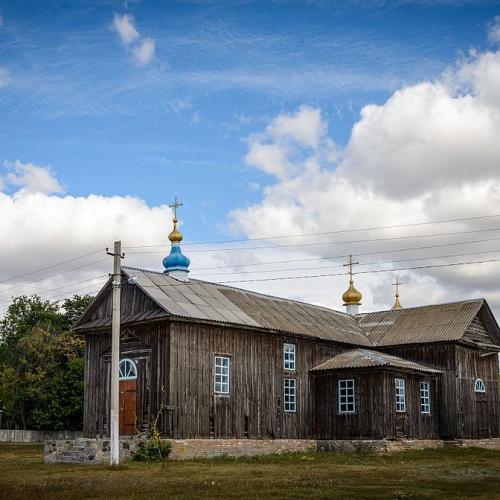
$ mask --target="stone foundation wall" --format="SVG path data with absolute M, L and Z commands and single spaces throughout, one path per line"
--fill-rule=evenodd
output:
M 287 439 L 265 440 L 243 439 L 242 440 L 232 439 L 188 439 L 184 440 L 169 440 L 172 445 L 172 451 L 169 458 L 178 460 L 200 458 L 211 458 L 222 456 L 239 457 L 272 454 L 315 451 L 317 448 L 317 440 L 311 440 Z
M 444 441 L 440 440 L 397 440 L 393 441 L 383 440 L 307 440 L 285 439 L 268 440 L 236 439 L 203 439 L 169 440 L 172 446 L 172 451 L 169 458 L 174 460 L 197 459 L 203 458 L 207 459 L 221 456 L 238 457 L 298 452 L 302 453 L 312 451 L 337 452 L 356 452 L 365 451 L 379 453 L 394 453 L 408 450 L 425 449 L 433 449 L 447 447 L 476 447 L 500 450 L 500 438 L 493 439 Z M 110 442 L 106 439 L 93 439 L 82 438 L 74 440 L 50 440 L 45 443 L 45 463 L 79 463 L 84 464 L 109 463 Z M 138 437 L 120 439 L 120 456 L 122 461 L 130 460 L 140 440 Z
M 110 443 L 109 439 L 96 439 L 80 438 L 75 440 L 50 440 L 45 442 L 44 449 L 44 459 L 45 463 L 77 463 L 84 464 L 109 463 L 110 457 Z M 122 462 L 131 459 L 138 443 L 138 438 L 120 439 L 120 458 Z

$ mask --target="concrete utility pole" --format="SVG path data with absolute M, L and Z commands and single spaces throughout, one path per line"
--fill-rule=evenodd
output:
M 120 312 L 121 302 L 121 259 L 125 257 L 121 253 L 121 241 L 115 241 L 113 254 L 106 248 L 108 255 L 114 256 L 113 277 L 112 332 L 111 378 L 111 393 L 110 416 L 110 464 L 115 465 L 119 464 L 119 378 L 120 338 L 120 322 L 121 316 Z

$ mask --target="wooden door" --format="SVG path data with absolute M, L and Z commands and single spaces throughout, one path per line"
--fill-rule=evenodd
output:
M 477 428 L 477 432 L 478 438 L 484 438 L 489 437 L 488 418 L 488 407 L 486 394 L 477 392 L 476 395 L 476 406 Z
M 131 435 L 136 433 L 136 420 L 137 380 L 121 380 L 120 383 L 119 417 L 119 431 L 121 435 Z

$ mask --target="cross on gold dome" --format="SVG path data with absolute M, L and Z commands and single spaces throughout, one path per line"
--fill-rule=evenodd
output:
M 173 223 L 174 223 L 173 231 L 169 235 L 168 237 L 172 244 L 179 244 L 183 239 L 183 235 L 178 229 L 177 208 L 178 208 L 184 205 L 178 199 L 175 195 L 174 202 L 168 206 L 173 209 L 174 213 Z
M 352 255 L 349 255 L 349 261 L 342 266 L 349 267 L 349 277 L 350 275 L 349 283 L 349 287 L 347 291 L 343 294 L 342 298 L 345 306 L 352 305 L 361 305 L 362 294 L 354 287 L 353 280 L 353 266 L 360 263 L 354 261 Z
M 404 283 L 399 281 L 399 276 L 396 276 L 396 282 L 391 284 L 396 287 L 395 300 L 395 302 L 392 308 L 393 309 L 402 309 L 401 302 L 400 304 L 399 297 L 399 287 L 403 285 L 404 285 Z
M 174 197 L 174 202 L 168 206 L 173 209 L 174 213 L 174 220 L 177 220 L 177 208 L 183 206 L 183 203 L 178 200 L 177 196 Z
M 349 267 L 350 283 L 354 282 L 353 281 L 353 266 L 355 265 L 359 265 L 359 262 L 354 262 L 353 260 L 353 256 L 351 255 L 349 255 L 349 260 L 345 265 L 344 263 L 343 267 Z

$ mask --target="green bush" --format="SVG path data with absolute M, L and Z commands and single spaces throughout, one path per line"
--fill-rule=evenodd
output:
M 169 441 L 158 439 L 151 439 L 144 441 L 140 441 L 136 450 L 133 456 L 134 460 L 141 461 L 156 462 L 165 460 L 169 455 L 171 451 L 171 445 Z

